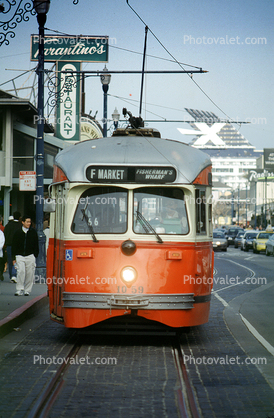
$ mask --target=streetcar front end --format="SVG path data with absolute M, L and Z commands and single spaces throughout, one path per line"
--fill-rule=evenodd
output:
M 191 181 L 181 181 L 182 171 L 174 162 L 158 161 L 151 163 L 139 162 L 133 149 L 142 141 L 147 145 L 146 138 L 131 139 L 132 157 L 136 162 L 123 163 L 125 159 L 112 158 L 112 163 L 104 163 L 99 153 L 91 152 L 87 162 L 83 162 L 83 176 L 79 175 L 80 167 L 74 168 L 78 176 L 77 180 L 64 168 L 69 152 L 65 152 L 65 158 L 57 160 L 56 176 L 51 191 L 52 198 L 56 203 L 55 210 L 51 215 L 49 248 L 47 258 L 47 271 L 51 318 L 71 328 L 82 328 L 119 316 L 138 316 L 172 327 L 184 327 L 199 325 L 208 322 L 213 272 L 212 231 L 211 208 L 210 166 L 208 160 L 197 168 L 198 175 Z M 114 146 L 120 151 L 121 145 L 128 146 L 128 138 L 87 141 L 88 144 L 78 144 L 75 148 L 84 158 L 90 144 L 89 151 L 105 145 Z M 177 153 L 184 145 L 184 150 L 189 150 L 185 144 L 169 141 L 168 146 L 173 145 Z M 190 150 L 190 157 L 197 161 L 197 150 Z M 165 140 L 158 140 L 157 146 L 166 146 Z

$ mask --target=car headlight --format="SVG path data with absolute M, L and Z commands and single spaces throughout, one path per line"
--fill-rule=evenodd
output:
M 120 275 L 122 280 L 126 285 L 132 285 L 137 279 L 137 272 L 133 267 L 129 266 L 122 268 Z
M 216 242 L 217 245 L 221 245 L 221 242 L 219 241 Z

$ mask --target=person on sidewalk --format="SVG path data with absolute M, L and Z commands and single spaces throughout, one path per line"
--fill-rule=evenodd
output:
M 4 234 L 0 228 L 0 281 L 2 281 L 4 280 L 4 276 L 3 275 L 5 263 L 4 254 L 4 249 L 3 249 L 5 241 L 5 237 Z
M 13 237 L 16 231 L 22 228 L 22 224 L 19 220 L 21 216 L 20 212 L 16 211 L 13 215 L 9 217 L 9 221 L 7 225 L 6 224 L 4 232 L 5 238 L 5 243 L 8 262 L 8 269 L 10 281 L 16 283 L 16 274 L 17 276 L 16 270 L 13 264 L 12 253 L 12 243 Z
M 32 289 L 35 273 L 36 259 L 39 253 L 38 237 L 37 233 L 35 229 L 31 228 L 31 218 L 27 216 L 23 216 L 22 221 L 22 228 L 16 231 L 13 237 L 12 246 L 12 251 L 13 263 L 17 263 L 17 279 L 15 296 L 20 296 L 22 295 L 29 296 Z

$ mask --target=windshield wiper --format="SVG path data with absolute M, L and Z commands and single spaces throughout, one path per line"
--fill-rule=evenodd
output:
M 99 242 L 96 237 L 94 231 L 93 227 L 91 223 L 90 221 L 89 223 L 89 219 L 86 213 L 87 203 L 85 207 L 85 208 L 81 210 L 81 211 L 83 215 L 82 221 L 84 218 L 86 222 L 92 236 L 93 240 L 93 242 Z
M 139 221 L 144 229 L 146 233 L 149 233 L 149 230 L 156 236 L 157 240 L 159 243 L 163 243 L 163 241 L 161 238 L 154 229 L 144 216 L 138 211 L 140 210 L 136 210 L 137 218 Z M 142 222 L 140 222 L 141 219 Z

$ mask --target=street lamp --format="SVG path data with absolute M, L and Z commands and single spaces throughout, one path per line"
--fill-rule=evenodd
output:
M 118 127 L 118 123 L 120 118 L 120 114 L 117 108 L 116 106 L 112 114 L 112 118 L 114 122 L 114 125 L 115 131 Z
M 233 226 L 234 211 L 234 190 L 232 190 L 231 206 L 231 223 Z
M 111 76 L 108 72 L 106 65 L 105 66 L 103 70 L 103 73 L 101 73 L 100 78 L 104 95 L 103 114 L 103 137 L 106 137 L 107 135 L 107 95 L 109 84 L 110 84 Z
M 265 230 L 267 227 L 267 185 L 268 175 L 268 171 L 266 170 L 264 170 L 265 180 Z
M 43 232 L 43 210 L 44 188 L 44 27 L 46 22 L 46 18 L 50 5 L 50 0 L 33 0 L 33 6 L 37 14 L 37 19 L 39 27 L 39 47 L 38 64 L 36 72 L 38 76 L 38 112 L 37 129 L 36 152 L 36 225 L 39 243 L 39 254 L 36 261 L 36 273 L 39 277 L 46 278 L 46 261 L 45 246 L 46 238 Z
M 254 229 L 256 229 L 257 225 L 257 177 L 255 180 L 255 210 L 254 208 L 255 214 L 255 218 Z

